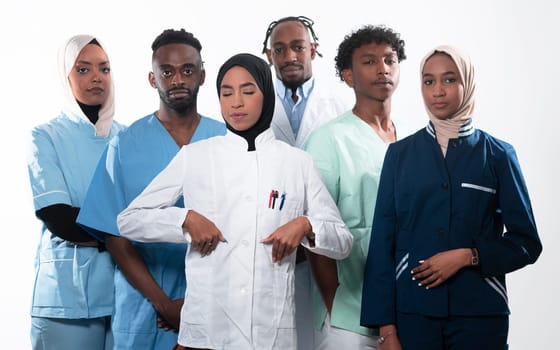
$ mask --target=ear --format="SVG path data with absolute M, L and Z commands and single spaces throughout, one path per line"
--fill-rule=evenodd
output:
M 348 86 L 351 88 L 355 87 L 354 86 L 352 71 L 351 69 L 345 69 L 341 71 L 341 73 L 342 77 L 347 86 Z
M 265 49 L 265 51 L 268 61 L 268 62 L 271 66 L 273 63 L 272 57 L 272 53 L 270 49 L 266 48 L 268 49 Z
M 200 75 L 200 81 L 199 85 L 202 86 L 204 84 L 205 80 L 205 75 L 206 77 L 205 70 L 206 69 L 202 69 Z
M 318 45 L 317 43 L 311 43 L 311 48 L 310 52 L 312 61 L 314 59 L 315 59 L 317 53 L 317 49 Z
M 154 88 L 156 88 L 155 76 L 153 72 L 149 72 L 148 78 L 150 85 Z

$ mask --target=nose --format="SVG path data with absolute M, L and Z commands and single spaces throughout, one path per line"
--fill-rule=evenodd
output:
M 100 83 L 102 80 L 101 74 L 97 73 L 94 73 L 94 75 L 92 79 L 93 82 L 96 83 Z
M 242 107 L 244 103 L 243 101 L 243 97 L 241 93 L 234 93 L 232 97 L 232 108 L 238 108 Z
M 171 84 L 174 86 L 182 86 L 184 83 L 181 74 L 174 74 L 172 77 Z
M 442 84 L 436 84 L 438 83 L 434 84 L 432 92 L 435 97 L 445 96 L 445 88 L 444 90 Z
M 286 61 L 291 62 L 296 62 L 297 60 L 297 52 L 291 48 L 286 50 Z
M 378 63 L 378 70 L 377 74 L 380 75 L 385 76 L 389 74 L 389 68 L 387 64 L 382 60 Z

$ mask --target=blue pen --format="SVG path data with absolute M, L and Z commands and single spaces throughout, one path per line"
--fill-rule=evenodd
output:
M 279 210 L 282 210 L 284 203 L 286 194 L 285 196 L 285 193 L 282 193 L 281 198 L 280 204 L 279 206 Z

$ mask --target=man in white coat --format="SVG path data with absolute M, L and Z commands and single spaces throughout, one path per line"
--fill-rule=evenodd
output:
M 271 22 L 267 30 L 263 46 L 263 50 L 276 73 L 275 86 L 276 98 L 274 115 L 271 126 L 276 138 L 298 148 L 302 148 L 313 130 L 351 108 L 350 102 L 346 103 L 332 93 L 332 86 L 327 85 L 312 75 L 312 62 L 317 55 L 322 56 L 317 50 L 318 40 L 313 28 L 314 21 L 301 15 L 296 17 L 290 16 Z M 298 263 L 296 269 L 296 325 L 298 333 L 298 350 L 308 350 L 313 348 L 313 320 L 311 292 L 313 282 L 308 263 L 303 249 L 298 249 Z

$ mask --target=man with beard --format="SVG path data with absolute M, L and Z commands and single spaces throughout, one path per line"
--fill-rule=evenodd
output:
M 115 275 L 115 312 L 112 325 L 114 331 L 115 349 L 170 350 L 177 342 L 177 333 L 186 285 L 184 269 L 184 260 L 187 244 L 132 242 L 120 235 L 116 222 L 117 216 L 151 181 L 164 168 L 183 145 L 226 133 L 225 124 L 197 113 L 197 94 L 206 77 L 200 52 L 202 47 L 198 39 L 184 29 L 178 30 L 169 29 L 162 32 L 152 43 L 152 70 L 149 74 L 150 85 L 157 90 L 160 97 L 160 105 L 157 111 L 135 122 L 111 141 L 100 160 L 77 221 L 90 233 L 103 241 L 117 264 Z M 175 205 L 183 206 L 182 199 Z
M 293 146 L 303 148 L 311 131 L 328 121 L 350 109 L 350 103 L 345 103 L 332 93 L 331 87 L 315 77 L 312 73 L 312 62 L 316 56 L 323 56 L 317 51 L 318 43 L 318 38 L 313 28 L 314 21 L 304 16 L 290 16 L 271 22 L 268 27 L 263 45 L 263 53 L 266 53 L 269 63 L 274 66 L 276 77 L 275 83 L 276 99 L 274 115 L 271 126 L 277 139 L 284 141 Z M 312 349 L 313 337 L 313 325 L 311 293 L 313 283 L 304 249 L 301 245 L 297 253 L 296 280 L 296 326 L 298 334 L 298 349 L 305 350 Z

